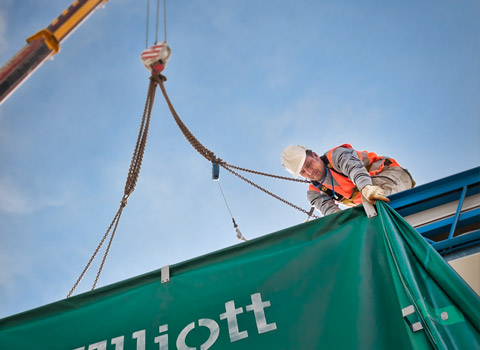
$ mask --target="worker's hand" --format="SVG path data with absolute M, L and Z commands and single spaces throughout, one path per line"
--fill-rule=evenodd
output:
M 373 204 L 375 204 L 377 200 L 388 202 L 390 201 L 385 195 L 382 189 L 378 186 L 370 185 L 366 185 L 362 190 L 361 192 L 364 198 L 368 201 Z

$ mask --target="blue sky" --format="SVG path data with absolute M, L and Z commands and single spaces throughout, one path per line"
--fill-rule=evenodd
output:
M 476 1 L 425 1 L 335 0 L 271 1 L 171 0 L 167 1 L 167 38 L 173 53 L 165 71 L 167 91 L 180 116 L 202 143 L 230 164 L 281 175 L 288 175 L 280 166 L 280 151 L 289 144 L 303 144 L 320 153 L 343 143 L 393 157 L 411 172 L 419 185 L 480 165 L 480 3 Z M 0 318 L 63 299 L 85 266 L 119 207 L 145 101 L 149 75 L 138 58 L 145 45 L 146 1 L 112 0 L 97 11 L 62 44 L 60 53 L 42 65 L 0 108 Z M 98 286 L 109 284 L 239 243 L 217 184 L 211 180 L 211 165 L 191 148 L 176 126 L 158 90 L 144 161 L 137 186 L 125 210 Z M 304 222 L 306 216 L 248 185 L 225 171 L 220 171 L 221 184 L 231 210 L 245 238 L 251 239 Z M 46 26 L 71 3 L 65 0 L 3 0 L 0 4 L 0 61 L 2 65 L 24 46 L 25 39 Z M 291 202 L 308 210 L 304 184 L 246 176 Z M 98 257 L 77 290 L 77 294 L 90 290 L 100 261 Z M 154 18 L 150 18 L 150 45 L 154 36 Z M 158 35 L 163 39 L 163 22 Z

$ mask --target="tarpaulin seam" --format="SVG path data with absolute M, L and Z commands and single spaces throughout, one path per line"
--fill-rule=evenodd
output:
M 430 257 L 430 249 L 427 249 L 427 254 L 424 261 L 424 266 L 427 267 L 428 265 L 428 264 Z
M 410 291 L 399 266 L 399 264 L 396 258 L 392 248 L 391 243 L 388 236 L 386 227 L 383 216 L 386 212 L 385 208 L 381 208 L 380 213 L 378 216 L 382 225 L 383 233 L 387 243 L 388 248 L 391 254 L 392 259 L 394 262 L 396 269 L 405 292 L 415 309 L 416 313 L 421 320 L 428 338 L 435 347 L 438 348 L 437 344 L 433 335 L 428 327 L 426 327 L 426 323 L 424 318 L 416 301 L 413 297 Z

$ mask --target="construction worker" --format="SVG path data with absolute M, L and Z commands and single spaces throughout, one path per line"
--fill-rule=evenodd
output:
M 401 167 L 393 158 L 379 156 L 372 152 L 354 150 L 350 144 L 344 144 L 330 150 L 321 156 L 303 146 L 293 145 L 285 148 L 281 155 L 282 166 L 296 178 L 300 175 L 310 181 L 307 193 L 307 198 L 312 205 L 324 215 L 335 213 L 341 210 L 337 203 L 341 203 L 350 206 L 362 204 L 362 195 L 373 205 L 377 200 L 389 202 L 388 195 L 412 188 L 415 184 L 409 172 Z

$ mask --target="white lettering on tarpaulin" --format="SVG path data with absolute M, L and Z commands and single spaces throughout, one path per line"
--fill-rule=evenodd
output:
M 176 350 L 208 350 L 214 345 L 218 338 L 220 333 L 220 326 L 218 322 L 212 319 L 206 318 L 202 318 L 197 321 L 191 322 L 185 326 L 176 338 Z M 245 310 L 253 312 L 258 333 L 261 334 L 273 331 L 277 329 L 276 322 L 268 323 L 265 313 L 265 308 L 270 307 L 271 303 L 267 300 L 263 301 L 260 293 L 250 294 L 252 304 L 245 306 Z M 237 315 L 244 313 L 244 307 L 236 308 L 235 303 L 232 299 L 231 301 L 225 302 L 225 312 L 219 315 L 219 320 L 226 320 L 231 344 L 232 343 L 248 337 L 248 331 L 244 330 L 240 331 Z M 209 338 L 202 344 L 196 344 L 196 347 L 191 347 L 186 344 L 186 339 L 189 333 L 197 327 L 206 327 L 209 331 Z M 168 324 L 159 326 L 159 335 L 153 338 L 154 343 L 158 344 L 159 350 L 169 350 L 168 341 L 169 337 L 168 330 Z M 146 350 L 147 336 L 146 330 L 139 330 L 132 333 L 132 339 L 136 340 L 136 350 Z M 124 350 L 124 335 L 111 339 L 111 344 L 115 346 L 115 350 Z M 107 346 L 107 340 L 88 345 L 88 350 L 106 350 Z M 86 350 L 85 346 L 72 350 Z
M 146 340 L 146 332 L 145 330 L 141 330 L 141 331 L 134 332 L 132 335 L 132 339 L 136 339 L 137 341 L 137 343 L 136 350 L 145 350 Z
M 179 335 L 176 343 L 178 350 L 191 350 L 191 349 L 195 350 L 195 348 L 191 348 L 187 346 L 186 346 L 185 342 L 187 334 L 196 327 L 194 322 L 192 322 L 184 328 Z
M 221 320 L 226 319 L 228 324 L 229 334 L 231 342 L 234 342 L 244 338 L 248 337 L 248 332 L 246 331 L 239 332 L 238 326 L 237 315 L 243 313 L 243 308 L 241 307 L 236 309 L 235 306 L 234 301 L 228 301 L 225 305 L 226 312 L 219 315 Z
M 164 334 L 154 338 L 154 342 L 157 343 L 159 343 L 159 350 L 168 350 L 168 334 Z M 168 325 L 163 325 L 159 327 L 159 333 L 161 334 L 168 331 Z
M 103 341 L 98 343 L 92 344 L 88 347 L 88 350 L 106 350 L 107 342 L 108 341 Z
M 220 330 L 218 324 L 214 321 L 210 319 L 200 319 L 199 322 L 199 326 L 203 326 L 209 328 L 210 334 L 210 335 L 206 342 L 200 346 L 200 350 L 204 350 L 208 349 L 215 343 L 218 338 Z
M 276 323 L 267 324 L 264 308 L 270 307 L 270 301 L 262 302 L 260 293 L 256 293 L 251 295 L 252 304 L 246 307 L 247 311 L 254 311 L 254 313 L 259 334 L 271 331 L 277 329 Z
M 200 350 L 206 350 L 210 348 L 214 344 L 217 339 L 219 335 L 219 327 L 218 323 L 213 320 L 209 319 L 200 319 L 198 322 L 199 326 L 203 326 L 208 328 L 210 332 L 208 339 L 204 343 L 200 345 Z M 186 338 L 189 332 L 195 328 L 195 324 L 196 323 L 192 322 L 183 329 L 179 335 L 177 339 L 176 345 L 178 350 L 196 350 L 196 348 L 193 348 L 186 345 Z
M 115 346 L 115 350 L 124 350 L 124 336 L 119 336 L 121 337 L 112 338 L 111 340 L 111 344 Z M 107 340 L 100 342 L 89 345 L 88 350 L 106 350 L 107 342 Z M 73 350 L 85 350 L 85 347 L 81 347 L 79 348 Z
M 124 336 L 119 336 L 121 337 L 118 337 L 111 339 L 111 344 L 114 345 L 115 345 L 115 350 L 124 350 Z

